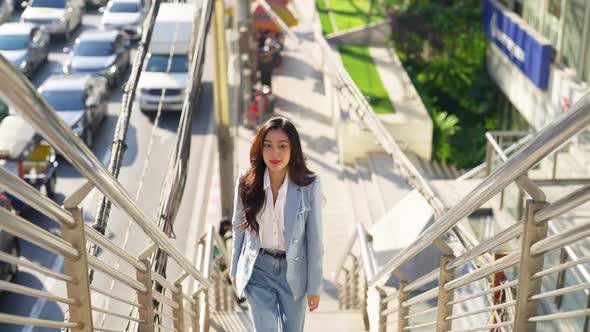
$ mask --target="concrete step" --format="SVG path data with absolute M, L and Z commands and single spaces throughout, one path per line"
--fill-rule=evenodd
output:
M 351 310 L 338 310 L 334 311 L 320 311 L 306 314 L 304 331 L 315 331 L 319 332 L 326 331 L 365 331 L 363 317 L 361 311 Z M 248 312 L 213 312 L 210 331 L 223 332 L 249 332 L 254 330 L 251 324 Z
M 356 188 L 352 192 L 357 196 L 356 201 L 366 204 L 369 214 L 370 222 L 365 225 L 372 225 L 383 216 L 386 211 L 380 191 L 373 180 L 368 161 L 366 160 L 357 160 L 356 164 L 357 180 Z
M 322 312 L 323 311 L 308 313 L 307 312 L 304 331 L 315 331 L 319 332 L 328 331 L 341 331 L 345 332 L 350 331 L 350 332 L 357 331 L 365 331 L 362 313 L 358 311 L 339 310 L 330 312 L 326 311 Z
M 435 160 L 429 161 L 422 158 L 412 153 L 406 153 L 407 157 L 422 175 L 426 179 L 430 180 L 441 179 L 455 179 L 460 176 L 463 172 L 451 165 L 443 165 L 439 162 Z
M 405 182 L 403 178 L 396 174 L 393 170 L 393 161 L 392 156 L 384 152 L 372 152 L 368 154 L 368 161 L 369 169 L 374 186 L 379 190 L 381 200 L 384 207 L 385 211 L 389 211 L 396 203 L 404 197 L 413 189 Z

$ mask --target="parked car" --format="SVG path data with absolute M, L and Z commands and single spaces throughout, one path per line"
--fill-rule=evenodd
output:
M 84 14 L 85 6 L 84 0 L 31 0 L 27 7 L 23 12 L 21 16 L 21 21 L 38 25 L 42 27 L 52 34 L 59 34 L 63 35 L 65 39 L 69 40 L 74 30 L 82 24 L 82 19 Z
M 101 75 L 107 78 L 109 86 L 112 87 L 122 80 L 130 66 L 130 55 L 129 42 L 120 31 L 86 31 L 77 38 L 72 51 L 70 53 L 70 57 L 63 69 L 64 73 L 97 75 Z
M 47 61 L 49 52 L 49 34 L 42 29 L 32 24 L 26 23 L 18 23 L 7 23 L 0 26 L 0 54 L 3 56 L 24 74 L 28 77 L 32 76 L 39 66 Z
M 38 90 L 41 95 L 61 118 L 65 122 L 69 125 L 77 135 L 81 137 L 88 146 L 92 146 L 93 136 L 106 116 L 108 97 L 107 82 L 106 78 L 98 76 L 64 75 L 56 75 L 48 78 L 41 86 Z
M 11 19 L 14 8 L 12 0 L 0 0 L 0 24 L 7 22 L 9 22 Z
M 106 30 L 111 29 L 122 30 L 131 40 L 136 40 L 140 38 L 142 34 L 142 26 L 146 12 L 146 7 L 143 6 L 143 0 L 111 0 L 107 5 L 101 20 L 101 27 Z

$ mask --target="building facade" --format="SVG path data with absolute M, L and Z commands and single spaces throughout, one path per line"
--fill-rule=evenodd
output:
M 590 24 L 590 0 L 482 0 L 482 26 L 489 40 L 487 52 L 488 72 L 502 93 L 504 100 L 500 101 L 504 129 L 531 129 L 538 131 L 559 114 L 565 111 L 586 93 L 590 91 L 590 52 L 588 47 Z

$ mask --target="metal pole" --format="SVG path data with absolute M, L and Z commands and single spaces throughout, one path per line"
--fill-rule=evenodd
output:
M 565 276 L 566 270 L 563 270 L 558 273 L 557 278 L 556 285 L 555 289 L 559 289 L 564 287 L 565 281 Z M 566 262 L 568 255 L 567 256 L 567 252 L 563 246 L 560 250 L 560 259 L 559 264 L 563 264 Z M 558 295 L 560 296 L 555 297 L 555 304 L 558 310 L 559 308 L 560 310 L 562 302 L 563 296 L 563 295 Z
M 85 228 L 82 209 L 78 207 L 69 207 L 65 204 L 65 208 L 71 213 L 75 223 L 74 225 L 62 225 L 61 230 L 62 238 L 73 246 L 79 253 L 79 257 L 76 258 L 64 257 L 64 274 L 72 277 L 77 282 L 67 282 L 67 289 L 68 298 L 76 300 L 78 303 L 69 305 L 69 320 L 79 325 L 75 328 L 71 328 L 72 331 L 89 332 L 93 331 L 93 323 L 88 270 L 88 264 L 86 250 Z
M 448 305 L 449 302 L 453 301 L 454 295 L 454 290 L 446 291 L 444 285 L 455 278 L 455 269 L 447 269 L 446 267 L 447 263 L 455 257 L 448 255 L 446 255 L 441 257 L 439 273 L 439 278 L 437 316 L 436 331 L 440 332 L 449 331 L 452 327 L 452 320 L 446 320 L 446 318 L 452 315 L 453 305 Z
M 525 222 L 522 237 L 518 288 L 516 298 L 516 306 L 514 331 L 519 332 L 534 331 L 536 328 L 536 322 L 528 322 L 528 318 L 536 315 L 539 301 L 529 301 L 530 296 L 540 293 L 541 283 L 541 278 L 531 279 L 531 276 L 543 269 L 544 255 L 531 256 L 531 245 L 547 236 L 547 222 L 536 223 L 534 219 L 534 213 L 548 203 L 528 200 L 526 205 Z
M 351 279 L 351 308 L 354 309 L 358 309 L 358 300 L 359 302 L 358 295 L 359 290 L 358 279 L 358 272 L 357 272 L 359 265 L 358 258 L 355 256 L 352 257 Z
M 235 29 L 238 37 L 237 42 L 238 55 L 239 85 L 237 89 L 238 98 L 236 102 L 237 106 L 237 111 L 234 115 L 234 119 L 237 120 L 245 111 L 249 102 L 252 85 L 250 78 L 252 67 L 250 55 L 250 50 L 251 32 L 250 28 L 251 24 L 249 2 L 245 1 L 234 1 L 236 10 L 235 15 Z M 237 126 L 237 121 L 235 123 Z
M 230 132 L 230 116 L 228 90 L 226 41 L 225 37 L 224 20 L 224 5 L 223 0 L 215 0 L 214 13 L 212 23 L 212 27 L 215 53 L 214 58 L 214 100 L 217 130 L 220 175 L 222 210 L 222 220 L 230 220 L 232 211 L 233 187 L 233 142 Z

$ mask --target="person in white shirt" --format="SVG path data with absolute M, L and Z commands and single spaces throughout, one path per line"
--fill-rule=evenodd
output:
M 275 117 L 266 122 L 260 129 L 250 149 L 250 168 L 239 175 L 236 185 L 232 223 L 233 249 L 230 274 L 239 296 L 245 295 L 253 325 L 257 332 L 303 332 L 306 305 L 311 312 L 318 308 L 322 286 L 322 259 L 323 255 L 321 207 L 321 189 L 319 179 L 306 165 L 298 132 L 290 121 L 282 117 Z

